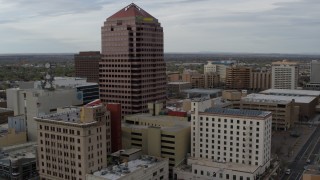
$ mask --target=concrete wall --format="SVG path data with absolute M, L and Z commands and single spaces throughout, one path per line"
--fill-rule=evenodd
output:
M 27 139 L 26 132 L 17 132 L 13 129 L 9 128 L 11 129 L 8 129 L 8 133 L 3 136 L 0 136 L 0 147 L 3 147 L 15 145 L 25 143 L 27 142 Z

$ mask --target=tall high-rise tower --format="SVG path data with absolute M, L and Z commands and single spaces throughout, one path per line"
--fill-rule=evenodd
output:
M 296 89 L 298 85 L 299 71 L 299 67 L 297 63 L 295 62 L 290 62 L 286 60 L 282 60 L 284 61 L 280 61 L 274 62 L 272 64 L 272 81 L 271 85 L 272 89 Z
M 132 114 L 148 111 L 147 103 L 157 101 L 161 102 L 165 101 L 166 95 L 166 69 L 163 57 L 163 29 L 157 19 L 136 5 L 132 3 L 108 18 L 104 23 L 102 30 L 102 59 L 99 65 L 99 73 L 100 97 L 103 102 L 121 103 L 122 109 L 122 114 Z
M 319 73 L 320 69 L 320 61 L 314 60 L 312 61 L 311 62 L 311 70 L 310 79 L 310 83 L 315 83 L 319 84 L 320 82 L 320 77 L 318 73 Z

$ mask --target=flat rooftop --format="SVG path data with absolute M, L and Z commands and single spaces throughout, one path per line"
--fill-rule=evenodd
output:
M 243 172 L 254 173 L 257 169 L 258 171 L 259 166 L 249 165 L 240 164 L 227 162 L 223 163 L 224 162 L 216 162 L 208 159 L 194 158 L 193 157 L 188 159 L 188 164 L 202 165 L 203 166 L 215 168 L 232 170 L 235 171 L 239 171 Z
M 253 117 L 259 117 L 263 118 L 268 116 L 272 113 L 268 111 L 253 110 L 243 109 L 238 109 L 220 108 L 216 108 L 212 107 L 207 109 L 203 112 L 207 113 L 221 115 L 229 115 L 236 116 Z
M 216 94 L 222 92 L 222 90 L 220 89 L 206 89 L 194 88 L 196 89 L 191 89 L 183 90 L 183 92 L 187 93 L 202 94 Z
M 103 169 L 99 171 L 94 172 L 93 175 L 95 176 L 104 178 L 108 180 L 116 180 L 124 177 L 125 176 L 135 172 L 135 171 L 147 169 L 160 163 L 166 160 L 162 159 L 149 156 L 142 156 L 142 158 L 140 159 L 133 160 L 126 163 L 123 163 L 119 165 L 113 166 L 111 170 L 107 169 Z
M 1 124 L 0 129 L 0 138 L 3 137 L 8 134 L 8 127 L 3 127 Z
M 251 100 L 250 99 L 254 101 L 255 99 L 258 103 L 260 99 L 261 100 L 264 100 L 264 102 L 274 102 L 285 103 L 285 101 L 291 101 L 294 99 L 295 102 L 298 103 L 309 103 L 313 101 L 316 97 L 312 96 L 293 96 L 285 95 L 287 96 L 282 95 L 264 94 L 250 94 L 245 97 L 242 99 L 249 101 L 247 100 Z
M 186 117 L 169 116 L 165 115 L 158 115 L 154 116 L 150 114 L 142 113 L 144 114 L 140 114 L 130 115 L 125 117 L 125 122 L 126 120 L 135 121 L 143 121 L 154 122 L 154 126 L 151 127 L 158 127 L 162 129 L 162 130 L 171 131 L 175 132 L 185 128 L 190 128 L 190 122 L 188 122 Z M 136 125 L 127 123 L 123 123 L 122 126 L 132 128 L 148 128 L 151 126 L 147 125 Z
M 118 157 L 121 155 L 119 154 L 124 155 L 131 155 L 139 152 L 143 152 L 141 151 L 143 150 L 135 148 L 131 148 L 131 149 L 120 150 L 115 152 L 110 155 Z
M 81 122 L 80 116 L 81 112 L 81 108 L 77 108 L 74 110 L 66 111 L 58 112 L 60 113 L 55 113 L 47 115 L 40 116 L 36 117 L 36 120 L 53 121 L 66 123 L 70 124 L 85 125 L 96 123 L 96 121 L 86 122 Z M 94 108 L 98 106 L 102 106 L 101 103 L 100 105 L 88 107 L 86 108 Z
M 23 143 L 25 144 L 13 145 L 15 146 L 10 146 L 3 148 L 0 149 L 0 164 L 9 165 L 10 165 L 10 161 L 15 161 L 21 159 L 28 158 L 26 159 L 34 158 L 35 160 L 36 156 L 36 143 Z
M 177 85 L 188 84 L 192 84 L 189 82 L 169 82 L 168 85 Z
M 284 89 L 267 89 L 269 90 L 262 91 L 259 93 L 266 94 L 271 94 L 278 95 L 289 96 L 287 95 L 294 96 L 320 96 L 320 91 L 308 90 L 300 90 Z
M 79 108 L 75 110 L 72 110 L 64 112 L 56 113 L 47 115 L 39 116 L 36 118 L 39 119 L 51 121 L 59 121 L 64 122 L 77 123 L 81 123 L 80 120 L 80 110 Z
M 0 113 L 11 112 L 13 112 L 13 110 L 6 108 L 0 108 Z

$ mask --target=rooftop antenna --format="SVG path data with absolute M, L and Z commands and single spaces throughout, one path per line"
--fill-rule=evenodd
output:
M 47 64 L 46 62 L 45 67 L 47 70 L 47 71 L 43 78 L 44 80 L 40 82 L 41 84 L 42 89 L 53 90 L 54 90 L 53 83 L 54 79 L 53 70 L 54 66 L 52 64 L 48 63 Z

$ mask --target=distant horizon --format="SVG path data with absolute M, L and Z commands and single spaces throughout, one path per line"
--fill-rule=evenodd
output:
M 320 54 L 320 42 L 318 38 L 320 30 L 319 20 L 320 16 L 320 1 L 308 0 L 274 0 L 246 1 L 232 0 L 228 1 L 218 0 L 214 1 L 204 0 L 199 1 L 183 0 L 172 0 L 168 1 L 158 0 L 149 1 L 145 0 L 137 0 L 133 2 L 159 20 L 163 28 L 164 34 L 164 48 L 167 53 L 200 53 L 204 52 L 217 53 L 236 53 L 273 54 Z M 33 54 L 32 52 L 49 53 L 64 53 L 77 52 L 89 49 L 101 49 L 101 27 L 106 19 L 132 2 L 121 0 L 116 1 L 104 0 L 80 1 L 73 0 L 65 1 L 43 1 L 39 0 L 27 1 L 20 1 L 2 0 L 0 8 L 0 32 L 3 36 L 0 45 L 0 54 L 7 54 L 24 53 Z
M 316 56 L 320 55 L 320 53 L 271 53 L 251 52 L 164 52 L 164 54 L 227 54 L 234 55 L 239 54 L 258 55 L 301 55 L 312 56 Z M 80 52 L 90 52 L 90 50 L 88 51 L 80 51 L 75 53 L 71 52 L 62 52 L 44 53 L 0 53 L 0 56 L 11 55 L 72 55 L 77 54 Z M 92 51 L 94 51 L 93 49 Z

